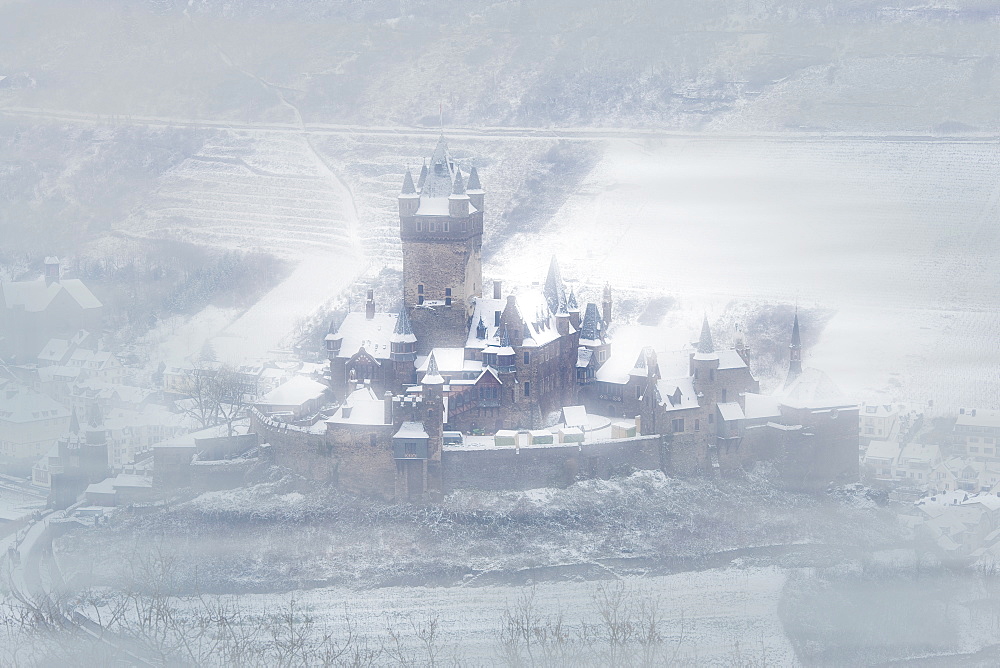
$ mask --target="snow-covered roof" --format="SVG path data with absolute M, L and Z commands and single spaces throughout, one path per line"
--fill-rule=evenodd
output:
M 872 440 L 866 450 L 865 459 L 875 459 L 896 461 L 901 451 L 900 444 L 896 441 Z
M 147 489 L 152 487 L 152 480 L 145 476 L 132 474 L 120 473 L 113 479 L 112 483 L 115 490 L 122 488 L 145 488 Z
M 83 309 L 91 309 L 100 308 L 102 304 L 80 279 L 65 279 L 47 282 L 43 277 L 32 281 L 10 282 L 0 284 L 0 294 L 3 298 L 4 305 L 8 308 L 19 306 L 30 312 L 38 312 L 45 311 L 61 292 L 64 292 Z
M 563 415 L 563 423 L 569 427 L 575 427 L 586 428 L 589 422 L 585 406 L 573 406 L 563 407 L 562 411 Z
M 717 352 L 719 363 L 718 370 L 748 368 L 746 363 L 735 349 L 725 349 Z
M 908 462 L 912 463 L 929 464 L 940 458 L 940 447 L 935 444 L 924 444 L 912 442 L 905 445 L 900 453 L 899 458 L 900 462 Z
M 682 377 L 671 379 L 661 379 L 657 381 L 656 388 L 659 395 L 660 405 L 667 411 L 683 410 L 698 407 L 698 401 L 691 377 Z
M 326 385 L 305 376 L 294 376 L 289 380 L 264 395 L 257 403 L 266 405 L 283 406 L 300 406 L 310 401 L 321 398 L 328 389 Z
M 398 439 L 428 439 L 429 437 L 421 422 L 403 422 L 398 431 L 394 434 L 393 438 Z
M 65 339 L 61 339 L 53 338 L 48 341 L 38 356 L 38 361 L 49 362 L 60 362 L 68 355 L 70 348 L 70 342 Z
M 1000 427 L 1000 411 L 994 410 L 984 410 L 978 409 L 973 416 L 973 411 L 967 410 L 962 414 L 958 415 L 956 421 L 956 425 L 963 426 L 996 427 Z
M 746 419 L 750 420 L 775 418 L 781 416 L 779 401 L 774 397 L 747 392 L 744 396 L 745 412 Z
M 723 420 L 728 422 L 744 419 L 744 413 L 740 406 L 737 402 L 724 402 L 716 404 Z
M 89 484 L 85 491 L 86 494 L 115 494 L 114 481 L 116 479 L 110 477 L 98 482 Z
M 10 397 L 4 396 L 0 398 L 0 421 L 15 423 L 22 423 L 63 418 L 69 417 L 70 411 L 60 404 L 47 396 L 28 389 L 23 389 Z
M 628 382 L 630 373 L 633 368 L 638 355 L 641 350 L 641 346 L 634 346 L 619 350 L 616 343 L 611 354 L 595 375 L 596 381 L 618 384 L 624 384 Z
M 465 348 L 433 348 L 432 352 L 436 360 L 439 371 L 444 374 L 452 374 L 466 372 L 479 374 L 483 368 L 482 362 L 477 360 L 465 360 Z M 426 374 L 430 355 L 417 359 L 417 372 Z
M 585 368 L 589 366 L 593 357 L 593 350 L 589 348 L 581 347 L 578 350 L 576 366 L 578 368 Z
M 398 315 L 391 313 L 375 313 L 373 319 L 368 319 L 365 312 L 353 312 L 348 314 L 333 338 L 343 339 L 337 357 L 349 359 L 359 352 L 362 347 L 375 359 L 388 359 L 390 354 L 390 346 Z
M 449 201 L 448 197 L 421 197 L 419 205 L 415 215 L 422 216 L 450 216 L 450 211 Z
M 849 399 L 843 393 L 824 372 L 814 368 L 807 368 L 788 386 L 781 391 L 779 395 L 780 400 L 783 405 L 798 409 L 844 408 L 857 406 L 857 402 Z
M 383 399 L 378 398 L 373 390 L 367 386 L 356 390 L 347 397 L 345 404 L 338 409 L 333 416 L 324 422 L 329 424 L 385 425 L 385 404 Z M 347 416 L 343 413 L 347 407 Z

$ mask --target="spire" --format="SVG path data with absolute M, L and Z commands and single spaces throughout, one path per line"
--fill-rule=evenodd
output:
M 712 337 L 709 324 L 706 315 L 704 318 L 700 338 L 697 347 L 697 352 L 707 354 L 715 351 L 714 343 Z
M 472 165 L 469 178 L 467 185 L 467 190 L 474 191 L 482 190 L 477 168 Z
M 554 314 L 565 310 L 566 299 L 565 290 L 556 256 L 554 254 L 550 260 L 550 264 L 544 287 L 543 292 L 550 311 Z
M 476 335 L 477 339 L 486 339 L 487 328 L 481 316 L 476 329 Z
M 506 324 L 504 324 L 501 331 L 499 339 L 500 347 L 510 347 L 510 341 L 507 329 Z
M 404 336 L 412 335 L 414 334 L 405 304 L 401 302 L 393 334 Z
M 404 178 L 401 194 L 405 195 L 412 194 L 416 194 L 416 191 L 413 180 L 412 175 L 409 168 L 407 168 Z
M 439 165 L 443 164 L 447 165 L 448 159 L 448 153 L 447 144 L 443 133 L 442 133 L 431 157 L 431 162 L 432 166 L 436 167 Z
M 596 304 L 591 302 L 587 304 L 583 320 L 580 329 L 580 339 L 593 341 L 602 340 L 602 327 Z
M 785 383 L 786 386 L 802 373 L 801 350 L 801 342 L 800 337 L 799 324 L 796 310 L 793 322 L 791 341 L 790 346 L 789 368 Z
M 456 166 L 452 194 L 455 195 L 465 195 L 466 191 L 463 180 L 460 168 Z
M 439 369 L 432 350 L 429 359 L 427 371 L 422 380 L 422 385 L 437 384 L 443 384 L 444 380 L 440 374 Z
M 579 308 L 575 293 L 571 287 L 569 296 L 567 300 L 567 311 L 579 311 Z
M 428 168 L 427 163 L 425 158 L 418 178 L 417 189 L 422 190 L 426 179 L 428 174 Z

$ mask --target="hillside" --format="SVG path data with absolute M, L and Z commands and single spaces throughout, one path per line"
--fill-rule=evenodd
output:
M 10 77 L 0 91 L 0 105 L 88 112 L 123 117 L 134 115 L 250 122 L 296 122 L 286 100 L 297 106 L 306 122 L 396 126 L 437 126 L 441 117 L 450 126 L 609 126 L 758 132 L 802 129 L 865 132 L 997 130 L 996 27 L 1000 9 L 980 0 L 915 5 L 899 0 L 845 0 L 824 5 L 797 0 L 699 0 L 599 2 L 474 0 L 460 4 L 423 1 L 321 2 L 272 3 L 259 0 L 130 3 L 45 0 L 38 2 L 8 2 L 0 6 L 0 74 Z

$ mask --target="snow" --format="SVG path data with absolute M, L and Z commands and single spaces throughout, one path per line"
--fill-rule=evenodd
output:
M 403 422 L 398 431 L 394 434 L 393 438 L 404 439 L 428 439 L 429 437 L 422 424 L 417 422 Z
M 724 421 L 734 421 L 744 419 L 744 413 L 737 402 L 725 402 L 717 404 L 721 416 Z
M 605 281 L 643 296 L 667 293 L 677 299 L 677 309 L 660 327 L 655 343 L 682 333 L 687 344 L 705 313 L 719 314 L 732 299 L 805 304 L 836 310 L 817 344 L 806 352 L 806 363 L 826 371 L 851 397 L 886 391 L 923 406 L 931 398 L 939 414 L 961 406 L 986 405 L 1000 392 L 1000 351 L 992 340 L 998 321 L 992 297 L 1000 286 L 991 261 L 997 250 L 992 226 L 1000 201 L 996 177 L 1000 148 L 993 140 L 915 140 L 902 138 L 716 137 L 672 137 L 648 142 L 610 140 L 606 156 L 538 234 L 512 236 L 485 265 L 486 273 L 506 279 L 532 274 L 556 253 L 564 275 L 581 279 L 576 291 L 598 291 Z
M 585 406 L 570 406 L 562 408 L 563 422 L 567 427 L 578 427 L 582 429 L 586 429 L 589 423 L 588 417 Z
M 326 385 L 304 376 L 295 376 L 288 381 L 263 396 L 257 403 L 261 404 L 283 406 L 299 406 L 307 402 L 322 397 L 328 389 Z
M 365 312 L 350 312 L 337 331 L 337 336 L 342 338 L 342 343 L 337 357 L 350 359 L 362 348 L 375 359 L 388 359 L 391 346 L 391 340 L 398 316 L 392 313 L 375 313 L 370 320 Z

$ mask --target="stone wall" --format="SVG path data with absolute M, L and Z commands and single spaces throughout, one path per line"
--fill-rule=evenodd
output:
M 471 449 L 446 449 L 442 455 L 445 492 L 463 488 L 490 490 L 523 490 L 544 487 L 564 487 L 579 479 L 594 478 L 606 478 L 643 469 L 663 469 L 665 453 L 660 436 L 647 436 L 621 440 L 546 447 Z

